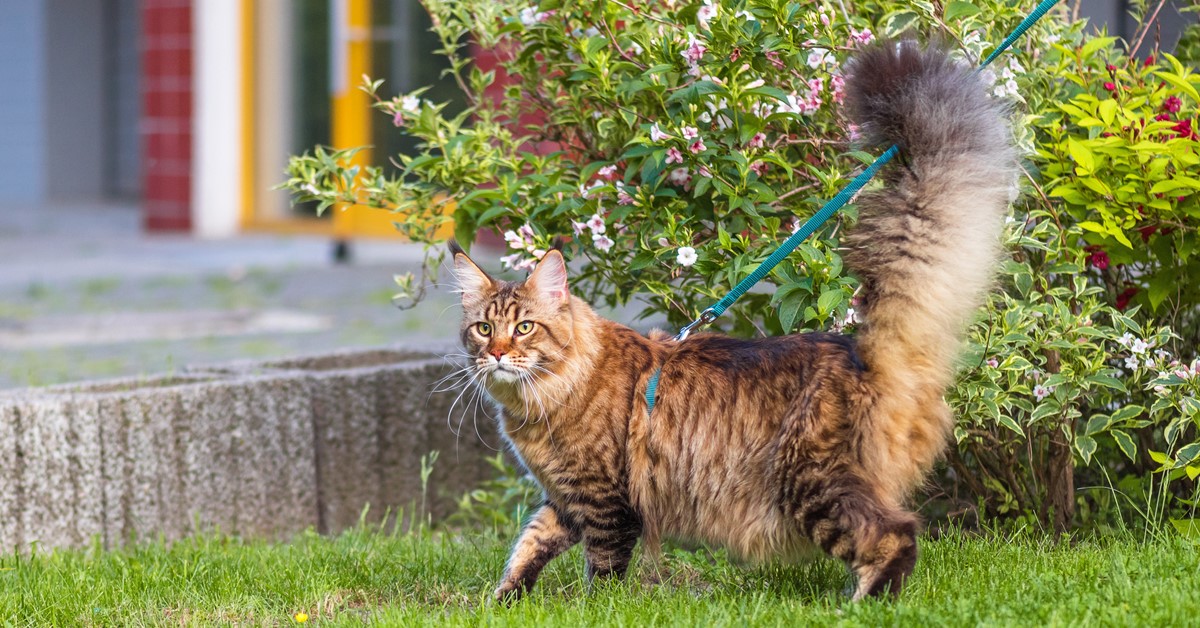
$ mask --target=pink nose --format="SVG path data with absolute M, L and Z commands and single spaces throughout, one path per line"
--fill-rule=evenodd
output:
M 493 350 L 489 352 L 492 356 L 494 356 L 498 361 L 503 357 L 504 353 L 505 352 L 498 350 Z

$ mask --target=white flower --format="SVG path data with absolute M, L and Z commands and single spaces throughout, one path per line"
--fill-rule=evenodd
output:
M 598 176 L 605 178 L 610 178 L 616 173 L 617 167 L 615 164 L 602 167 L 597 172 Z
M 1145 352 L 1149 348 L 1149 344 L 1141 339 L 1135 339 L 1130 345 L 1130 349 L 1133 353 L 1137 354 L 1141 354 Z
M 306 183 L 301 186 L 303 191 L 313 196 L 319 196 L 320 192 L 312 183 Z
M 807 63 L 810 68 L 816 68 L 827 63 L 831 63 L 835 61 L 833 57 L 828 50 L 821 48 L 813 48 L 808 56 Z
M 651 126 L 650 133 L 651 141 L 658 142 L 671 137 L 669 134 L 662 132 L 657 123 L 655 123 Z
M 1136 339 L 1132 334 L 1127 332 L 1123 335 L 1116 341 L 1123 346 L 1128 347 Z
M 756 89 L 765 85 L 765 80 L 760 78 L 746 84 L 745 89 L 748 90 Z
M 736 14 L 737 17 L 742 17 L 749 21 L 757 21 L 756 17 L 747 10 L 744 10 Z
M 693 265 L 697 260 L 698 257 L 694 248 L 689 246 L 685 246 L 678 249 L 676 261 L 680 266 L 689 267 Z
M 523 257 L 520 253 L 515 253 L 510 255 L 501 257 L 500 260 L 503 267 L 516 268 L 516 266 Z
M 685 167 L 679 167 L 681 168 L 676 168 L 670 171 L 668 178 L 669 182 L 674 185 L 686 185 L 691 179 L 688 169 Z
M 1156 366 L 1155 362 L 1152 358 L 1148 358 L 1143 362 L 1145 369 L 1152 369 Z
M 1053 393 L 1054 387 L 1039 384 L 1034 387 L 1033 393 L 1036 398 L 1039 402 Z
M 1130 356 L 1125 358 L 1124 363 L 1126 367 L 1132 370 L 1137 370 L 1140 364 L 1138 360 L 1135 356 Z
M 659 237 L 658 244 L 663 247 L 668 247 L 670 244 L 667 238 L 663 237 Z
M 504 238 L 510 248 L 523 249 L 525 246 L 524 238 L 516 232 L 512 230 L 509 230 L 504 232 Z
M 710 20 L 716 16 L 717 12 L 717 7 L 709 0 L 705 0 L 705 2 L 697 12 L 697 19 L 700 25 L 707 27 Z
M 699 136 L 699 132 L 697 128 L 689 126 L 681 127 L 681 133 L 684 139 L 690 140 L 695 139 Z
M 599 233 L 595 233 L 592 238 L 595 246 L 600 250 L 606 252 L 612 248 L 614 244 L 614 241 L 606 236 Z
M 628 48 L 632 51 L 635 56 L 640 56 L 644 51 L 643 47 L 635 41 L 630 43 Z
M 417 96 L 408 95 L 401 98 L 400 105 L 400 109 L 406 112 L 413 113 L 419 113 L 420 107 L 420 100 Z
M 968 46 L 978 44 L 981 42 L 981 31 L 973 31 L 966 35 L 963 39 L 963 44 Z
M 588 224 L 585 222 L 581 222 L 572 220 L 572 227 L 575 235 L 581 234 L 584 230 L 588 228 Z
M 543 249 L 538 249 L 536 248 L 530 252 L 533 256 L 533 257 L 539 260 L 543 258 L 547 251 Z
M 595 214 L 587 221 L 587 225 L 595 235 L 597 235 L 605 233 L 606 229 L 603 217 L 599 214 Z

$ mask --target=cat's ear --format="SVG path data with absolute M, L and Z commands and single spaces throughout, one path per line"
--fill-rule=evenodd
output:
M 453 258 L 453 272 L 458 286 L 457 291 L 461 293 L 464 306 L 469 305 L 482 299 L 485 291 L 493 287 L 495 282 L 490 276 L 476 265 L 466 254 L 456 240 L 451 239 L 447 244 Z
M 526 281 L 526 286 L 542 298 L 559 303 L 565 303 L 569 295 L 567 280 L 567 271 L 564 259 L 560 250 L 551 248 L 542 258 Z

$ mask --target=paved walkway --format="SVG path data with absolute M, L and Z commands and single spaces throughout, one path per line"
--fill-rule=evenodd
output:
M 148 236 L 141 233 L 135 207 L 9 207 L 0 209 L 0 388 L 50 384 L 94 378 L 167 372 L 185 365 L 245 358 L 266 358 L 409 341 L 454 343 L 457 327 L 456 298 L 445 289 L 435 290 L 415 309 L 401 311 L 391 303 L 393 274 L 419 270 L 423 248 L 396 240 L 354 243 L 351 264 L 334 264 L 331 241 L 318 237 L 245 236 L 226 240 L 202 240 L 178 236 Z

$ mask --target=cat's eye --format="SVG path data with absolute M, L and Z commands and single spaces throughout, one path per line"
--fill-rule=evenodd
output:
M 482 322 L 477 324 L 476 328 L 479 334 L 483 336 L 489 336 L 492 331 L 492 326 L 488 323 Z
M 516 327 L 516 333 L 519 335 L 524 335 L 529 333 L 533 330 L 534 324 L 530 321 L 524 321 L 519 323 Z

